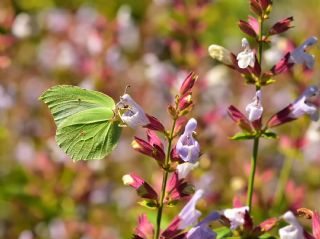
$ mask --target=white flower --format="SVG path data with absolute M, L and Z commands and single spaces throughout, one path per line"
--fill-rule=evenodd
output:
M 150 122 L 144 111 L 141 106 L 134 101 L 129 94 L 124 94 L 124 95 L 120 97 L 120 101 L 117 103 L 117 107 L 120 111 L 120 117 L 122 121 L 130 127 L 132 128 L 136 128 L 139 126 L 145 126 L 149 124 Z
M 17 15 L 13 23 L 12 27 L 12 31 L 13 35 L 19 38 L 24 38 L 29 37 L 32 33 L 32 19 L 30 15 L 26 13 L 21 13 Z
M 243 68 L 242 69 L 249 67 L 248 66 L 254 67 L 255 61 L 255 55 L 254 53 L 251 49 L 249 45 L 249 43 L 246 38 L 243 38 L 242 41 L 242 47 L 245 49 L 237 55 L 238 64 L 239 68 Z
M 201 216 L 201 212 L 196 209 L 196 205 L 199 200 L 200 200 L 204 193 L 204 191 L 200 189 L 199 191 L 198 189 L 190 200 L 181 211 L 178 216 L 179 218 L 179 229 L 183 230 L 184 229 L 195 224 L 200 216 Z
M 181 179 L 185 178 L 191 171 L 197 167 L 198 167 L 199 163 L 198 162 L 196 163 L 185 162 L 185 163 L 180 164 L 177 166 L 178 178 Z
M 263 108 L 261 103 L 262 99 L 262 94 L 260 90 L 259 90 L 257 91 L 256 92 L 256 96 L 254 97 L 254 101 L 246 106 L 246 109 L 245 109 L 248 114 L 248 117 L 251 122 L 256 120 L 260 119 L 263 112 Z
M 315 37 L 310 37 L 300 46 L 293 51 L 290 55 L 290 62 L 297 64 L 305 64 L 310 70 L 314 65 L 314 61 L 315 63 L 314 56 L 307 53 L 305 51 L 308 46 L 314 45 L 317 41 L 318 39 Z
M 290 224 L 290 225 L 287 226 L 280 229 L 279 231 L 280 239 L 303 239 L 305 238 L 303 234 L 303 229 L 291 211 L 287 211 L 282 217 L 286 222 Z
M 244 207 L 229 209 L 225 209 L 222 214 L 230 220 L 231 227 L 230 228 L 234 230 L 235 229 L 244 224 L 245 221 L 244 220 L 245 211 L 249 211 L 249 207 L 248 206 L 244 206 Z
M 208 50 L 209 54 L 212 58 L 222 62 L 224 64 L 229 65 L 233 65 L 232 57 L 231 59 L 232 54 L 230 51 L 223 47 L 219 45 L 217 45 L 213 44 L 209 46 Z
M 303 93 L 292 105 L 291 111 L 288 117 L 297 118 L 304 114 L 308 114 L 312 117 L 310 118 L 314 121 L 317 121 L 319 118 L 319 114 L 317 106 L 308 101 L 311 97 L 315 96 L 320 93 L 319 92 L 318 88 L 315 86 L 309 86 Z

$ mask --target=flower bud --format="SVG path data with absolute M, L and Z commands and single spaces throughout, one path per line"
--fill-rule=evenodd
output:
M 160 132 L 164 132 L 165 130 L 164 126 L 162 124 L 158 119 L 153 116 L 151 116 L 147 114 L 148 115 L 146 115 L 149 121 L 149 124 L 145 125 L 144 127 L 149 129 L 152 130 L 158 131 Z
M 273 35 L 282 33 L 286 31 L 292 27 L 291 24 L 292 20 L 293 22 L 293 17 L 289 17 L 284 19 L 283 19 L 274 24 L 269 31 L 269 35 Z
M 155 159 L 161 164 L 163 163 L 165 156 L 165 154 L 162 148 L 156 144 L 152 145 L 144 140 L 137 137 L 135 137 L 131 144 L 133 148 L 134 149 L 141 153 L 149 156 L 154 158 Z
M 230 66 L 234 66 L 233 65 L 232 53 L 230 51 L 223 47 L 218 45 L 213 44 L 209 46 L 208 50 L 209 54 L 212 58 L 217 60 L 221 62 L 226 65 Z
M 158 198 L 158 196 L 154 189 L 143 179 L 140 177 L 132 173 L 131 174 L 127 174 L 122 177 L 122 180 L 124 184 L 132 187 L 136 189 L 137 192 L 140 197 L 148 199 L 157 200 Z
M 253 130 L 251 126 L 250 122 L 245 115 L 240 112 L 237 108 L 232 105 L 228 107 L 228 113 L 232 120 L 242 129 L 248 132 L 252 132 Z
M 180 111 L 182 111 L 186 109 L 191 105 L 192 105 L 193 101 L 192 100 L 192 93 L 190 92 L 188 92 L 184 94 L 179 100 L 178 107 Z
M 241 30 L 248 35 L 255 38 L 257 37 L 257 35 L 255 31 L 249 23 L 245 21 L 241 20 L 239 20 L 238 25 Z
M 191 90 L 194 85 L 195 81 L 197 80 L 198 76 L 195 75 L 194 72 L 191 72 L 186 78 L 182 84 L 180 88 L 180 95 L 183 95 Z

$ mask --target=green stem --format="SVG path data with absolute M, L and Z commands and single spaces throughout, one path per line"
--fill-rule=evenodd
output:
M 155 235 L 155 239 L 158 239 L 159 237 L 161 227 L 161 223 L 162 215 L 164 204 L 164 200 L 166 192 L 166 187 L 168 179 L 169 171 L 168 171 L 170 160 L 170 154 L 172 146 L 172 143 L 175 125 L 176 123 L 176 119 L 174 119 L 173 124 L 171 129 L 170 134 L 168 137 L 168 143 L 167 152 L 164 165 L 164 169 L 165 171 L 163 176 L 161 193 L 159 205 L 157 215 L 156 228 Z
M 277 190 L 274 199 L 274 204 L 276 205 L 280 205 L 282 201 L 284 193 L 284 190 L 289 178 L 290 174 L 290 173 L 294 159 L 292 157 L 288 157 L 290 158 L 285 159 L 281 170 L 277 187 Z
M 254 187 L 254 183 L 256 168 L 258 153 L 260 135 L 259 135 L 254 139 L 253 148 L 251 159 L 251 167 L 248 185 L 247 204 L 249 208 L 249 213 L 251 212 L 252 208 L 252 199 Z M 260 29 L 258 41 L 258 61 L 261 66 L 262 64 L 262 54 L 263 48 L 262 44 L 263 44 L 262 40 L 263 34 L 263 19 L 261 16 L 259 19 Z M 260 90 L 261 86 L 261 81 L 259 77 L 259 81 L 256 85 L 256 91 Z
M 253 148 L 251 160 L 251 168 L 249 180 L 248 185 L 247 203 L 247 205 L 249 208 L 249 213 L 251 212 L 252 204 L 252 200 L 254 184 L 255 175 L 257 159 L 258 154 L 259 142 L 259 137 L 258 137 L 254 139 L 254 141 Z

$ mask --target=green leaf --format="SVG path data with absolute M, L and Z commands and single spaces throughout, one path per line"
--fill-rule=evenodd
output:
M 255 137 L 255 135 L 242 132 L 238 133 L 231 137 L 232 140 L 236 140 L 238 141 L 243 140 L 247 140 L 254 139 Z
M 266 131 L 262 133 L 262 136 L 265 138 L 269 139 L 273 139 L 277 138 L 277 134 L 273 132 L 269 131 Z
M 113 119 L 114 115 L 113 111 L 115 104 L 112 98 L 96 91 L 86 90 L 72 86 L 55 86 L 44 92 L 40 98 L 43 102 L 47 104 L 51 111 L 57 126 L 56 136 L 56 140 L 60 148 L 69 156 L 74 160 L 101 159 L 110 153 L 116 146 L 121 133 L 121 129 L 118 122 Z
M 232 236 L 232 230 L 231 232 L 230 228 L 226 227 L 218 227 L 220 228 L 215 228 L 214 230 L 217 234 L 217 239 L 227 238 L 225 237 L 229 236 Z
M 115 109 L 115 104 L 112 98 L 102 93 L 95 91 L 83 89 L 79 87 L 66 85 L 59 85 L 51 88 L 44 92 L 39 98 L 41 100 L 49 107 L 53 116 L 57 126 L 66 118 L 72 115 L 85 110 L 94 108 L 103 107 L 111 109 Z
M 152 209 L 154 209 L 158 207 L 158 204 L 156 200 L 144 199 L 146 200 L 143 200 L 139 202 L 138 203 L 142 206 Z

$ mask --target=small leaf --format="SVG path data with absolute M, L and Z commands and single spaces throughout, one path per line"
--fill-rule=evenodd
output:
M 269 131 L 266 131 L 262 133 L 262 137 L 269 139 L 276 139 L 277 138 L 277 134 L 273 132 Z
M 138 202 L 140 205 L 148 208 L 154 209 L 158 207 L 158 204 L 156 200 L 149 200 L 148 199 Z
M 57 144 L 64 152 L 74 160 L 101 159 L 110 153 L 115 147 L 119 139 L 121 131 L 117 121 L 113 119 L 114 115 L 113 110 L 115 106 L 113 99 L 108 96 L 98 92 L 79 88 L 74 86 L 56 86 L 49 89 L 40 96 L 40 99 L 47 104 L 53 116 L 57 126 L 56 137 Z
M 243 140 L 247 140 L 254 139 L 255 137 L 255 135 L 241 132 L 239 133 L 238 133 L 231 137 L 232 140 L 236 140 L 238 141 Z

